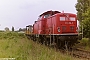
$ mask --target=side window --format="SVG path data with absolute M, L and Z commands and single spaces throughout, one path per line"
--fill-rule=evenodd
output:
M 45 15 L 45 18 L 48 18 L 48 15 Z
M 60 21 L 65 21 L 65 17 L 60 17 Z
M 70 21 L 75 21 L 75 17 L 70 17 Z
M 45 18 L 47 18 L 52 15 L 49 14 L 47 14 L 43 17 Z

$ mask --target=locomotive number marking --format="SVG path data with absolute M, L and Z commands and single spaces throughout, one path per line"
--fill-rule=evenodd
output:
M 73 24 L 73 22 L 65 22 L 65 24 Z

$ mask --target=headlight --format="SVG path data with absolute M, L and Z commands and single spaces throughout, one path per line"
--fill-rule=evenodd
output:
M 60 27 L 58 27 L 58 32 L 60 32 Z

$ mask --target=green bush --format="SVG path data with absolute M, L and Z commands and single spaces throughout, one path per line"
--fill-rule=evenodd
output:
M 90 40 L 88 38 L 84 38 L 79 42 L 84 46 L 90 46 Z
M 79 46 L 80 46 L 80 47 L 85 49 L 86 50 L 90 50 L 90 42 L 89 38 L 82 38 L 84 39 L 80 40 L 80 43 L 76 45 Z

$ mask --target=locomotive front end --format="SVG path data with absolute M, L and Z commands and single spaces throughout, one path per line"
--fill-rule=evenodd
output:
M 57 26 L 57 30 L 56 33 L 58 37 L 58 39 L 57 37 L 58 42 L 63 42 L 63 44 L 61 43 L 57 43 L 60 44 L 61 44 L 64 46 L 66 42 L 69 46 L 75 45 L 73 44 L 78 43 L 78 38 L 77 25 L 77 19 L 76 14 L 66 13 L 59 13 L 61 14 L 57 14 L 57 24 L 56 22 Z M 60 46 L 61 45 L 59 45 L 59 46 Z

